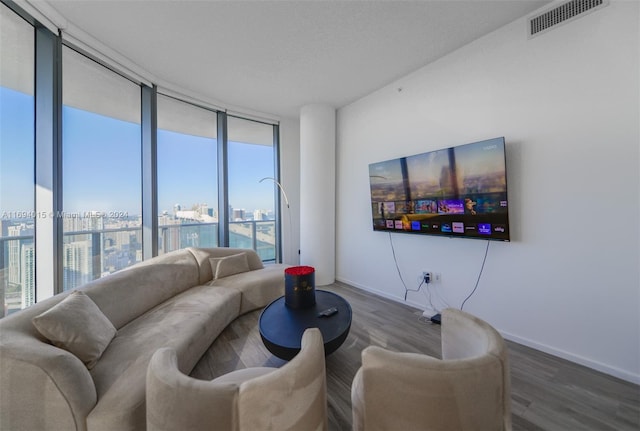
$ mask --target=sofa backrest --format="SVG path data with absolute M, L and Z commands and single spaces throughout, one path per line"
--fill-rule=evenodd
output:
M 191 247 L 186 250 L 189 250 L 195 258 L 198 263 L 199 269 L 199 284 L 205 284 L 213 279 L 213 274 L 211 265 L 209 258 L 223 257 L 241 253 L 245 253 L 247 256 L 248 265 L 250 270 L 262 269 L 264 266 L 261 259 L 257 253 L 251 249 L 229 248 L 224 247 L 214 248 L 199 248 Z
M 84 291 L 96 304 L 117 329 L 169 298 L 191 287 L 198 285 L 199 269 L 198 263 L 191 252 L 182 249 L 153 258 L 88 283 L 77 289 Z M 23 310 L 0 319 L 0 331 L 11 329 L 26 333 L 44 340 L 32 324 L 31 319 L 47 310 L 63 300 L 71 291 L 65 291 L 37 303 Z
M 252 249 L 228 248 L 219 248 L 192 248 L 177 250 L 136 264 L 132 266 L 91 282 L 79 288 L 89 296 L 116 328 L 120 328 L 152 308 L 173 296 L 193 286 L 204 284 L 212 280 L 213 276 L 209 257 L 222 257 L 240 253 L 246 253 L 250 270 L 265 268 L 258 254 Z M 67 291 L 37 303 L 10 319 L 8 315 L 3 320 L 3 327 L 19 327 L 21 331 L 29 333 L 38 338 L 42 338 L 32 325 L 31 318 L 45 311 L 65 298 L 71 291 Z
M 95 280 L 80 288 L 92 299 L 111 322 L 118 329 L 157 305 L 185 290 L 198 284 L 199 268 L 193 254 L 185 249 L 181 249 L 144 261 L 100 279 Z

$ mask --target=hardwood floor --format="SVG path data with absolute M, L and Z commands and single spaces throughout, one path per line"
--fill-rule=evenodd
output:
M 618 379 L 515 343 L 507 342 L 509 347 L 512 379 L 512 413 L 514 430 L 583 430 L 606 431 L 640 430 L 640 387 Z M 341 283 L 320 288 L 338 293 L 350 302 L 353 312 L 353 321 L 349 336 L 340 348 L 326 358 L 329 419 L 329 429 L 333 431 L 351 430 L 351 407 L 350 392 L 352 379 L 360 365 L 360 353 L 366 346 L 377 345 L 398 351 L 415 352 L 440 357 L 440 327 L 422 319 L 421 312 L 409 306 L 382 298 Z M 191 373 L 192 377 L 208 380 L 237 369 L 258 366 L 281 366 L 286 362 L 271 355 L 263 345 L 258 332 L 258 319 L 261 311 L 257 310 L 240 317 L 223 331 Z

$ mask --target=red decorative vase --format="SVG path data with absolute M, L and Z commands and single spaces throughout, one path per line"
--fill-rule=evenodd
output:
M 315 269 L 310 266 L 296 266 L 285 269 L 285 305 L 294 308 L 306 308 L 311 307 L 316 304 L 315 293 Z

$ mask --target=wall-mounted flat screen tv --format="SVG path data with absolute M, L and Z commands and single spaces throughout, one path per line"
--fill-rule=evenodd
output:
M 503 137 L 492 139 L 375 163 L 369 165 L 372 222 L 374 231 L 385 231 L 506 241 L 510 240 L 508 211 L 505 142 Z

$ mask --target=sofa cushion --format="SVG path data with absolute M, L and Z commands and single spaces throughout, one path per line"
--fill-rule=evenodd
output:
M 53 307 L 33 318 L 32 322 L 38 331 L 53 344 L 70 352 L 80 359 L 91 370 L 116 334 L 116 330 L 112 323 L 106 318 L 99 308 L 87 295 L 80 291 L 75 291 Z
M 220 247 L 216 248 L 197 248 L 191 247 L 186 249 L 191 253 L 197 262 L 199 267 L 199 284 L 204 284 L 211 281 L 213 279 L 212 268 L 209 259 L 212 258 L 223 257 L 241 253 L 245 253 L 247 256 L 248 265 L 250 270 L 262 269 L 264 266 L 259 255 L 253 250 L 247 249 Z
M 137 431 L 145 428 L 145 383 L 147 366 L 154 352 L 161 347 L 171 347 L 177 352 L 178 366 L 183 373 L 188 374 L 223 329 L 238 316 L 240 305 L 240 293 L 232 289 L 219 288 L 208 286 L 196 286 L 167 300 L 120 329 L 98 363 L 90 372 L 95 384 L 99 402 L 87 418 L 87 427 L 91 430 L 100 430 Z
M 241 314 L 263 307 L 284 294 L 284 269 L 290 265 L 282 264 L 267 264 L 260 270 L 254 270 L 213 280 L 207 284 L 213 286 L 217 286 L 239 290 L 242 294 L 242 301 L 240 309 Z
M 213 279 L 223 278 L 232 275 L 249 271 L 249 267 L 247 259 L 246 253 L 240 253 L 224 257 L 210 258 L 209 260 L 212 267 Z

